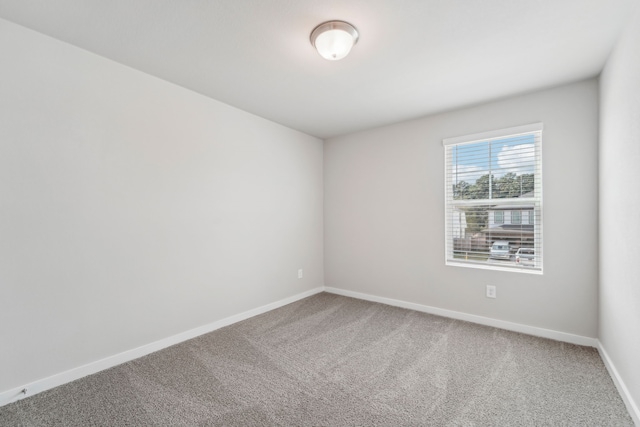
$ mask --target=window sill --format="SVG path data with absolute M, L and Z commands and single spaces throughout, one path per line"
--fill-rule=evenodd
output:
M 456 261 L 446 260 L 445 265 L 450 266 L 468 268 L 480 269 L 511 272 L 529 274 L 543 275 L 543 271 L 542 268 L 530 268 L 507 265 L 495 264 L 491 264 L 484 262 L 477 262 L 468 261 L 464 262 Z

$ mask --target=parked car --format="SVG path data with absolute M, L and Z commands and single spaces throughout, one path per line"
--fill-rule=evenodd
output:
M 533 248 L 519 248 L 515 255 L 515 260 L 516 264 L 521 265 L 535 265 L 535 252 Z
M 495 259 L 505 259 L 509 260 L 511 255 L 510 252 L 509 241 L 498 240 L 493 243 L 490 249 L 490 258 Z

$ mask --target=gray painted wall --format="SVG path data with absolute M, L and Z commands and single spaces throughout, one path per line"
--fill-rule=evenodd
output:
M 336 138 L 325 141 L 324 161 L 325 285 L 348 290 L 589 337 L 597 337 L 598 235 L 598 81 L 593 79 L 552 89 Z M 543 121 L 544 275 L 537 275 L 444 266 L 444 156 L 442 139 L 451 137 Z M 486 284 L 497 284 L 497 299 L 485 298 Z
M 627 31 L 618 43 L 601 76 L 600 85 L 601 102 L 600 153 L 600 300 L 599 338 L 636 405 L 636 412 L 640 403 L 640 226 L 640 211 L 640 7 L 629 23 Z
M 0 392 L 318 287 L 323 285 L 322 220 L 322 141 L 252 115 L 10 23 L 0 20 L 1 83 L 0 89 Z M 297 268 L 304 268 L 304 280 L 297 279 Z

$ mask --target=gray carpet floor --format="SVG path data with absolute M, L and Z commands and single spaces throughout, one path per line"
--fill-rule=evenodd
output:
M 152 354 L 0 408 L 0 426 L 10 426 L 634 426 L 596 350 L 446 318 L 330 294 L 322 293 Z

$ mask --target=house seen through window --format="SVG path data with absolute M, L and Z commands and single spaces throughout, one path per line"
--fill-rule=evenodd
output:
M 542 195 L 541 150 L 542 123 L 444 140 L 446 181 L 445 201 L 446 207 L 446 263 L 450 265 L 534 272 L 542 272 Z

